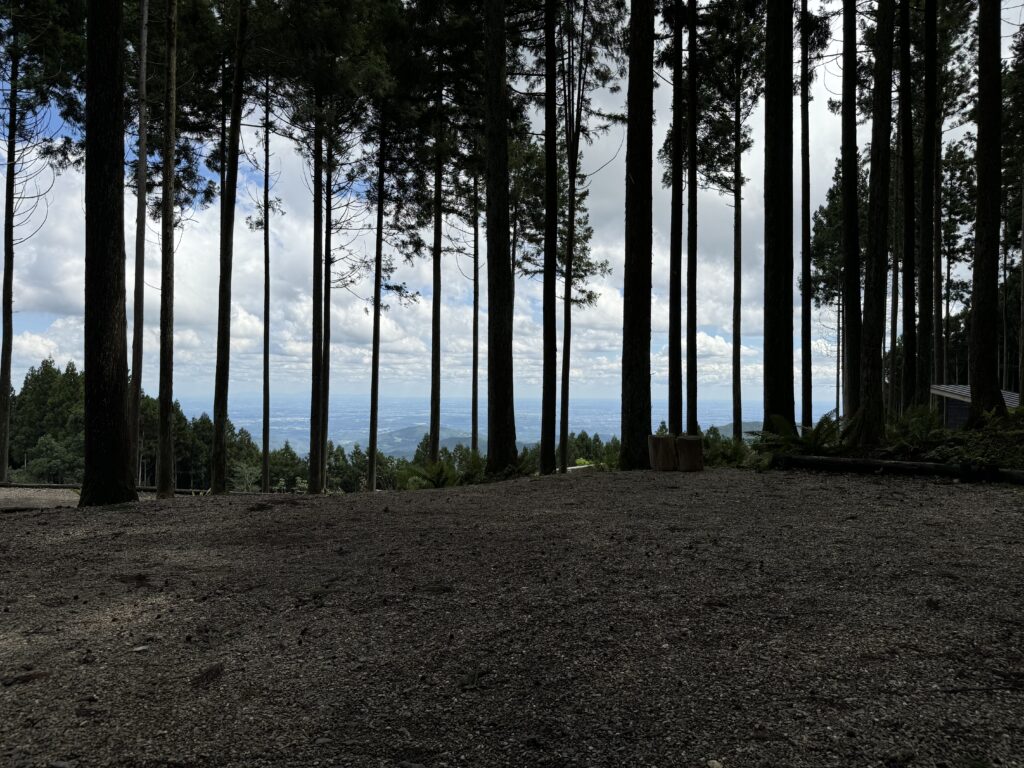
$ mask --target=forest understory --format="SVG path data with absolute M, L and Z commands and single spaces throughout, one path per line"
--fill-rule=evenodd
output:
M 27 509 L 0 514 L 0 764 L 7 766 L 425 766 L 723 766 L 854 766 L 975 768 L 1024 765 L 1024 491 L 1018 487 L 959 484 L 943 480 L 714 469 L 700 474 L 581 472 L 472 487 L 324 497 L 276 496 L 188 497 L 98 509 Z

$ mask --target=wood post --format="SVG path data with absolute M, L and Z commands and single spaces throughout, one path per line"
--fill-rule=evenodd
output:
M 651 468 L 657 471 L 700 471 L 704 470 L 703 441 L 700 436 L 684 435 L 680 436 L 668 435 L 650 435 L 648 438 L 649 456 Z
M 676 437 L 675 442 L 677 461 L 677 468 L 681 471 L 689 472 L 704 471 L 703 443 L 702 437 L 697 435 L 685 435 Z
M 677 469 L 677 459 L 675 443 L 676 439 L 673 435 L 649 435 L 648 442 L 650 466 L 655 471 L 672 471 Z

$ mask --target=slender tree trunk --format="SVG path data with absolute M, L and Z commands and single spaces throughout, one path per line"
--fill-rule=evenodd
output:
M 1021 245 L 1020 286 L 1020 323 L 1018 331 L 1018 393 L 1024 396 L 1024 163 L 1020 168 L 1021 227 Z
M 473 222 L 473 275 L 472 370 L 471 439 L 471 451 L 475 454 L 479 454 L 479 327 L 480 281 L 479 269 L 480 253 L 479 220 L 480 205 L 479 200 L 479 180 L 477 174 L 474 170 L 473 181 L 473 206 L 472 210 Z
M 386 198 L 386 171 L 387 141 L 382 128 L 378 140 L 378 168 L 376 190 L 377 203 L 374 272 L 373 325 L 372 338 L 371 371 L 370 433 L 368 443 L 368 467 L 367 490 L 375 491 L 377 487 L 376 475 L 378 434 L 381 301 L 383 271 L 383 233 Z M 475 403 L 475 375 L 474 377 L 474 405 Z M 474 359 L 476 346 L 474 341 Z
M 890 384 L 887 390 L 887 412 L 892 415 L 898 415 L 902 402 L 900 394 L 903 390 L 897 385 L 896 354 L 898 338 L 897 324 L 899 319 L 900 295 L 900 263 L 903 253 L 903 244 L 892 240 L 892 276 L 891 291 L 892 297 L 890 313 L 890 362 L 889 366 Z M 899 229 L 903 214 L 900 208 L 901 194 L 901 170 L 897 169 L 895 183 L 890 184 L 890 194 L 894 201 L 893 214 L 897 221 L 892 231 Z M 897 131 L 897 151 L 902 153 L 903 148 L 901 143 L 902 125 Z M 883 347 L 883 361 L 885 356 Z
M 513 379 L 513 319 L 512 310 L 513 288 L 513 266 L 509 257 L 509 216 L 508 125 L 509 107 L 506 76 L 505 0 L 488 0 L 485 7 L 485 108 L 488 301 L 488 444 L 487 471 L 492 474 L 503 472 L 517 461 Z
M 683 128 L 686 121 L 683 66 L 683 25 L 685 14 L 682 0 L 673 0 L 672 82 L 673 114 L 671 129 L 671 186 L 668 349 L 668 427 L 671 435 L 683 434 L 682 329 L 682 260 L 683 238 L 684 142 Z
M 333 200 L 334 168 L 333 142 L 329 134 L 325 142 L 325 178 L 324 201 L 325 205 L 324 228 L 323 323 L 320 420 L 320 436 L 321 486 L 319 490 L 323 494 L 327 489 L 327 473 L 328 451 L 330 375 L 331 311 L 331 288 L 333 261 L 332 250 Z
M 856 413 L 860 404 L 859 390 L 861 334 L 861 260 L 859 236 L 859 163 L 857 141 L 857 0 L 843 0 L 843 41 L 842 128 L 842 225 L 844 333 L 843 346 L 845 351 L 844 366 L 844 413 L 849 417 Z
M 120 0 L 89 0 L 87 22 L 86 117 L 86 229 L 84 349 L 85 367 L 84 471 L 80 507 L 137 500 L 127 419 L 127 367 L 123 174 L 124 152 L 124 97 L 123 6 Z
M 842 402 L 841 395 L 843 383 L 842 379 L 843 343 L 843 316 L 842 293 L 841 291 L 838 296 L 837 319 L 837 351 L 836 374 L 835 412 L 837 420 L 842 415 L 841 406 Z
M 441 353 L 442 251 L 442 221 L 444 161 L 443 148 L 443 93 L 439 90 L 436 96 L 436 107 L 438 111 L 434 153 L 433 228 L 432 267 L 433 276 L 432 297 L 431 385 L 430 390 L 429 461 L 432 465 L 439 462 L 440 432 L 441 382 Z
M 157 461 L 157 497 L 162 498 L 173 498 L 176 481 L 173 426 L 173 338 L 174 316 L 174 222 L 176 120 L 177 0 L 167 0 L 165 81 L 164 92 L 164 130 L 162 156 L 163 163 L 161 233 L 161 281 L 158 450 Z
M 588 72 L 583 55 L 578 51 L 581 41 L 577 40 L 574 23 L 563 24 L 565 49 L 563 54 L 567 63 L 563 68 L 563 96 L 565 107 L 565 133 L 567 152 L 568 178 L 567 221 L 565 249 L 563 312 L 563 333 L 561 375 L 559 443 L 559 464 L 561 473 L 567 473 L 570 438 L 569 421 L 571 357 L 570 353 L 574 286 L 574 269 L 576 234 L 577 184 L 579 173 L 580 146 L 584 101 L 583 96 L 586 92 Z M 582 18 L 587 19 L 588 0 L 583 0 L 581 10 Z M 571 8 L 575 12 L 575 2 Z
M 263 303 L 263 366 L 261 488 L 263 493 L 270 492 L 270 451 L 269 447 L 270 435 L 270 254 L 270 200 L 269 196 L 270 174 L 270 120 L 271 104 L 270 77 L 265 78 L 264 105 L 263 211 L 264 288 Z
M 543 277 L 543 354 L 540 474 L 554 473 L 556 467 L 555 448 L 557 340 L 556 304 L 558 209 L 558 184 L 557 137 L 558 124 L 557 103 L 557 62 L 556 32 L 559 3 L 555 0 L 545 0 L 544 24 L 545 28 L 545 229 Z
M 809 31 L 807 0 L 801 0 L 800 32 L 801 50 L 801 69 L 800 74 L 801 92 L 800 109 L 801 131 L 801 422 L 804 430 L 809 430 L 813 424 L 812 401 L 812 375 L 811 322 L 812 291 L 811 282 L 811 236 L 809 132 L 810 67 L 809 62 Z
M 231 287 L 233 266 L 233 241 L 238 171 L 238 162 L 243 100 L 245 39 L 247 22 L 248 0 L 239 0 L 237 21 L 229 124 L 225 154 L 225 184 L 222 190 L 220 233 L 220 273 L 214 407 L 214 425 L 211 491 L 216 494 L 227 493 L 227 436 L 230 347 Z
M 738 89 L 734 95 L 733 112 L 733 198 L 734 204 L 733 229 L 733 289 L 732 326 L 732 393 L 733 439 L 738 442 L 743 440 L 741 359 L 742 281 L 742 133 L 741 95 Z
M 915 222 L 916 208 L 913 118 L 912 112 L 911 29 L 911 17 L 910 0 L 900 0 L 900 30 L 899 45 L 900 53 L 899 112 L 901 144 L 903 212 L 902 220 L 903 280 L 903 349 L 902 372 L 902 405 L 905 410 L 917 401 L 920 393 L 917 377 L 921 369 L 918 357 L 915 281 L 917 274 L 915 247 Z M 927 282 L 927 270 L 921 270 L 926 276 L 923 282 Z M 929 263 L 922 257 L 922 265 Z
M 956 378 L 958 375 L 955 365 L 952 370 L 954 381 L 951 382 L 951 377 L 949 353 L 951 330 L 950 310 L 951 298 L 951 261 L 947 255 L 945 268 L 944 307 L 943 357 L 943 383 L 957 383 Z
M 766 35 L 765 119 L 766 129 L 764 205 L 765 216 L 764 317 L 764 429 L 769 430 L 794 429 L 793 333 L 793 278 L 792 217 L 793 170 L 792 133 L 793 126 L 792 103 L 793 74 L 792 59 L 793 21 L 792 4 L 783 0 L 768 0 Z
M 1002 340 L 1001 361 L 1002 374 L 1000 378 L 1002 390 L 1008 390 L 1010 386 L 1009 381 L 1009 345 L 1008 341 L 1009 335 L 1008 310 L 1007 304 L 1009 299 L 1008 280 L 1008 269 L 1009 247 L 1003 246 L 1001 294 L 1001 336 Z
M 698 96 L 697 80 L 699 65 L 699 51 L 697 33 L 698 12 L 696 0 L 689 0 L 688 13 L 687 119 L 687 169 L 688 173 L 687 248 L 687 317 L 686 409 L 687 415 L 686 432 L 690 435 L 701 435 L 697 414 L 698 395 L 697 384 L 697 235 L 698 217 L 697 202 L 698 184 L 697 167 L 698 161 L 697 148 Z
M 935 126 L 936 138 L 935 147 L 933 229 L 933 292 L 934 308 L 933 331 L 934 342 L 933 349 L 934 383 L 947 383 L 946 354 L 946 334 L 944 328 L 943 300 L 942 215 L 942 197 L 941 193 L 943 169 L 942 164 L 942 131 L 941 118 L 937 118 Z M 948 316 L 948 300 L 944 309 Z
M 620 468 L 626 470 L 649 469 L 648 438 L 651 430 L 650 344 L 651 329 L 652 247 L 652 121 L 653 111 L 654 25 L 655 5 L 653 0 L 632 0 L 629 27 L 629 69 L 627 93 L 627 115 L 625 203 L 625 259 L 623 271 L 623 331 Z
M 978 22 L 978 133 L 976 154 L 977 172 L 977 216 L 971 304 L 970 351 L 971 424 L 977 425 L 987 411 L 1003 415 L 1006 411 L 998 380 L 997 336 L 998 326 L 998 267 L 1001 184 L 1000 180 L 1001 120 L 1000 0 L 980 0 Z
M 323 296 L 323 149 L 322 100 L 318 91 L 315 96 L 315 110 L 313 130 L 313 229 L 312 305 L 310 443 L 308 462 L 308 493 L 317 493 L 322 486 L 321 475 L 322 466 L 321 455 L 321 404 L 323 348 Z
M 11 389 L 11 374 L 13 339 L 13 279 L 14 257 L 14 218 L 17 165 L 17 138 L 19 119 L 19 79 L 20 59 L 14 18 L 12 13 L 8 52 L 10 60 L 10 74 L 8 104 L 5 193 L 4 242 L 4 265 L 2 307 L 3 330 L 0 345 L 0 482 L 6 482 L 8 478 L 9 460 Z
M 141 386 L 143 370 L 145 287 L 145 249 L 147 202 L 148 150 L 147 58 L 148 54 L 148 0 L 140 0 L 140 32 L 138 53 L 139 63 L 137 76 L 138 101 L 137 105 L 139 126 L 138 133 L 136 179 L 136 214 L 134 278 L 133 327 L 128 403 L 128 423 L 133 472 L 137 476 L 139 471 Z
M 861 365 L 859 422 L 854 441 L 867 447 L 877 444 L 884 432 L 884 412 L 882 398 L 883 373 L 881 352 L 885 322 L 885 306 L 890 200 L 891 152 L 891 108 L 892 52 L 894 17 L 893 0 L 879 0 L 876 32 L 872 120 L 871 169 L 869 187 L 869 226 L 867 236 L 867 261 L 865 279 Z
M 936 82 L 936 57 L 937 19 L 936 0 L 925 0 L 924 7 L 925 22 L 924 73 L 924 110 L 921 143 L 921 212 L 920 227 L 921 241 L 918 292 L 919 307 L 918 320 L 917 403 L 924 405 L 930 404 L 930 382 L 939 380 L 938 347 L 935 337 L 941 322 L 941 314 L 937 318 L 940 286 L 937 281 L 941 274 L 941 260 L 937 254 L 934 226 L 939 219 L 935 210 L 936 149 L 937 105 Z

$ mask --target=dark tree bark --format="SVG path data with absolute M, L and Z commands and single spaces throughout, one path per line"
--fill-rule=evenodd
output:
M 843 45 L 842 124 L 842 223 L 844 338 L 844 413 L 850 417 L 858 410 L 860 402 L 859 392 L 861 335 L 861 261 L 859 235 L 858 189 L 859 167 L 857 139 L 857 0 L 843 0 Z
M 173 338 L 174 316 L 174 238 L 175 158 L 176 130 L 177 0 L 168 0 L 166 19 L 166 49 L 164 99 L 164 129 L 162 155 L 163 165 L 161 231 L 161 276 L 158 451 L 157 462 L 157 497 L 162 498 L 173 498 L 176 481 L 173 428 Z
M 549 474 L 555 471 L 556 369 L 557 365 L 556 284 L 558 216 L 557 139 L 558 124 L 557 103 L 557 63 L 556 32 L 559 3 L 555 0 L 545 0 L 544 26 L 545 30 L 545 231 L 543 277 L 543 352 L 541 437 L 540 450 L 540 474 Z
M 626 178 L 625 185 L 625 261 L 623 271 L 623 333 L 620 468 L 625 470 L 648 469 L 649 465 L 647 439 L 651 431 L 650 351 L 651 321 L 652 178 L 653 108 L 652 74 L 654 63 L 654 27 L 655 5 L 653 0 L 632 0 L 629 28 L 629 68 L 627 98 Z
M 321 404 L 323 348 L 323 290 L 323 147 L 322 100 L 318 91 L 315 96 L 315 110 L 313 130 L 313 229 L 312 307 L 311 374 L 310 425 L 310 444 L 308 460 L 308 492 L 317 494 L 322 487 L 321 472 L 322 468 L 321 451 Z
M 857 413 L 858 424 L 854 436 L 855 442 L 866 446 L 875 445 L 881 439 L 884 429 L 882 346 L 885 324 L 886 279 L 888 268 L 889 201 L 891 166 L 892 57 L 894 16 L 893 0 L 878 0 L 872 104 L 871 171 L 869 185 L 869 206 L 861 358 L 860 407 Z
M 945 293 L 943 285 L 942 232 L 942 200 L 941 193 L 943 169 L 942 164 L 942 119 L 939 115 L 936 120 L 935 129 L 936 140 L 935 144 L 933 242 L 934 253 L 933 272 L 933 295 L 934 311 L 933 328 L 934 382 L 947 384 L 946 351 L 947 330 L 944 318 L 948 318 L 948 278 Z
M 1020 323 L 1018 329 L 1018 393 L 1024 394 L 1024 261 L 1022 261 L 1022 275 L 1020 293 Z M 1021 232 L 1021 252 L 1024 256 L 1024 163 L 1020 170 L 1020 175 L 1021 183 L 1020 187 L 1021 209 L 1021 219 L 1022 223 Z
M 892 243 L 892 276 L 891 291 L 892 299 L 890 313 L 890 340 L 889 349 L 893 351 L 890 358 L 891 376 L 890 386 L 887 391 L 886 408 L 888 413 L 896 415 L 900 412 L 902 389 L 897 387 L 897 377 L 894 363 L 898 337 L 898 325 L 900 301 L 900 265 L 903 249 L 902 242 Z M 904 215 L 900 209 L 902 172 L 898 168 L 890 188 L 890 193 L 892 197 L 896 220 L 893 231 L 899 230 Z M 898 126 L 896 143 L 898 156 L 902 157 L 902 131 Z M 900 125 L 902 118 L 901 112 L 896 122 Z M 883 346 L 883 360 L 885 355 Z
M 332 237 L 334 170 L 333 141 L 329 135 L 325 140 L 324 237 L 323 310 L 323 326 L 320 404 L 320 457 L 321 467 L 320 478 L 321 484 L 319 492 L 324 493 L 327 489 L 327 477 L 330 375 L 331 311 L 331 290 L 333 261 L 332 250 Z
M 137 475 L 139 468 L 141 387 L 143 368 L 145 288 L 145 249 L 147 202 L 148 151 L 147 57 L 148 53 L 148 0 L 140 0 L 139 63 L 137 78 L 138 100 L 138 133 L 136 179 L 136 216 L 134 276 L 133 327 L 128 403 L 128 426 L 133 472 Z
M 738 442 L 743 440 L 742 409 L 741 348 L 742 272 L 742 128 L 741 95 L 738 89 L 734 97 L 733 112 L 733 197 L 734 205 L 733 228 L 733 284 L 732 331 L 732 407 L 733 421 L 732 438 Z
M 386 161 L 388 148 L 385 133 L 381 128 L 378 140 L 378 162 L 376 190 L 377 203 L 374 272 L 373 319 L 371 366 L 370 432 L 368 443 L 368 466 L 367 491 L 375 491 L 377 486 L 376 475 L 378 433 L 380 336 L 382 282 L 383 278 L 383 239 L 384 215 L 386 200 Z
M 17 131 L 20 118 L 18 113 L 20 61 L 15 19 L 12 12 L 10 33 L 11 41 L 8 46 L 10 65 L 7 130 L 4 233 L 4 272 L 2 290 L 2 311 L 3 329 L 0 344 L 0 483 L 8 480 L 10 434 L 11 374 L 13 339 L 13 291 L 15 199 L 17 164 Z
M 244 63 L 248 0 L 239 0 L 238 6 L 230 112 L 225 159 L 225 183 L 222 190 L 220 214 L 220 270 L 214 404 L 214 434 L 213 439 L 211 489 L 214 494 L 227 493 L 227 438 L 231 304 L 233 260 L 233 243 L 241 120 L 244 97 Z
M 264 100 L 264 124 L 263 213 L 264 284 L 263 307 L 263 362 L 261 488 L 263 493 L 270 492 L 270 451 L 269 447 L 270 433 L 270 343 L 270 205 L 269 191 L 270 179 L 270 124 L 271 102 L 270 77 L 265 79 Z
M 911 17 L 910 0 L 900 0 L 900 29 L 899 46 L 900 50 L 899 115 L 900 124 L 902 179 L 902 198 L 903 306 L 902 404 L 905 410 L 917 401 L 920 390 L 917 379 L 920 369 L 918 357 L 915 282 L 917 274 L 915 248 L 915 218 L 916 214 L 914 144 L 912 104 L 911 35 Z M 923 282 L 928 283 L 928 272 L 925 268 L 922 272 L 926 277 Z M 922 258 L 922 265 L 928 265 L 928 261 Z
M 766 128 L 764 200 L 765 204 L 764 329 L 764 426 L 765 430 L 794 429 L 793 338 L 793 239 L 792 235 L 793 159 L 792 155 L 793 25 L 792 3 L 783 0 L 768 0 L 766 34 L 765 119 Z
M 479 180 L 475 171 L 473 177 L 473 206 L 472 210 L 473 222 L 473 277 L 472 368 L 471 421 L 471 451 L 475 454 L 479 454 L 479 321 L 480 287 L 479 265 L 480 257 L 479 217 L 480 210 L 479 191 Z
M 668 374 L 668 426 L 670 434 L 677 435 L 683 434 L 682 323 L 682 287 L 684 135 L 683 128 L 686 120 L 683 76 L 683 22 L 685 14 L 682 0 L 673 0 L 673 37 L 672 78 L 673 120 L 671 130 L 671 191 L 670 232 Z
M 813 426 L 812 397 L 811 313 L 812 309 L 811 264 L 811 227 L 809 125 L 810 72 L 809 65 L 809 25 L 807 0 L 801 0 L 800 31 L 801 58 L 800 79 L 801 161 L 801 424 L 806 431 Z
M 435 128 L 433 210 L 432 281 L 432 323 L 430 413 L 428 455 L 430 464 L 439 462 L 440 438 L 441 370 L 441 313 L 442 291 L 442 222 L 444 157 L 443 150 L 444 139 L 443 128 L 443 92 L 439 89 L 436 96 L 437 122 Z M 441 66 L 438 70 L 439 79 L 441 74 Z
M 86 246 L 85 269 L 85 387 L 84 472 L 80 500 L 81 507 L 136 501 L 127 416 L 127 366 L 124 219 L 123 207 L 124 177 L 124 96 L 123 7 L 120 0 L 90 0 L 87 9 L 86 133 Z
M 837 350 L 836 373 L 835 411 L 837 418 L 841 413 L 841 397 L 843 382 L 843 337 L 844 313 L 842 293 L 840 292 L 838 297 L 837 318 Z
M 971 423 L 977 425 L 987 411 L 1005 415 L 1006 410 L 998 380 L 998 275 L 1001 179 L 1000 157 L 1001 143 L 1001 91 L 1000 0 L 980 0 L 978 22 L 978 99 L 977 114 L 978 136 L 976 153 L 977 175 L 977 197 L 976 232 L 971 303 L 970 351 Z
M 509 209 L 508 130 L 509 108 L 506 73 L 505 0 L 487 0 L 485 11 L 485 110 L 488 300 L 488 441 L 487 472 L 494 474 L 503 472 L 517 461 L 514 403 L 512 338 L 513 334 L 513 270 L 509 247 Z
M 697 33 L 698 13 L 696 0 L 689 0 L 687 17 L 688 22 L 687 111 L 687 169 L 688 173 L 687 248 L 687 299 L 686 430 L 688 435 L 700 435 L 700 429 L 697 417 L 697 308 L 696 294 L 697 272 L 697 199 L 698 186 L 697 165 L 698 161 L 697 152 L 698 93 L 697 82 L 699 63 L 699 51 Z
M 575 72 L 571 67 L 563 67 L 563 94 L 565 106 L 565 134 L 567 150 L 568 188 L 564 275 L 563 316 L 559 433 L 559 467 L 561 474 L 568 471 L 571 353 L 574 265 L 576 234 L 577 186 L 584 105 L 588 74 L 588 69 L 583 63 L 583 56 L 578 53 L 580 45 L 588 46 L 592 44 L 592 39 L 585 44 L 576 38 L 573 24 L 567 24 L 565 37 L 567 54 L 571 62 L 574 52 L 577 63 Z M 583 4 L 583 13 L 586 17 L 587 0 Z
M 937 70 L 937 0 L 924 0 L 925 28 L 924 51 L 924 108 L 921 144 L 921 207 L 920 230 L 921 242 L 918 290 L 919 310 L 918 320 L 917 403 L 928 404 L 930 397 L 930 382 L 939 380 L 935 337 L 942 317 L 935 318 L 941 286 L 935 286 L 935 278 L 941 276 L 941 258 L 937 252 L 933 228 L 938 217 L 935 210 L 936 146 L 936 132 L 938 124 L 936 82 Z

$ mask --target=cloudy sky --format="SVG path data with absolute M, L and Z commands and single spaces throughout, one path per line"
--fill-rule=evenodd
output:
M 59 361 L 82 360 L 83 262 L 83 177 L 74 171 L 58 176 L 49 195 L 45 223 L 35 235 L 17 248 L 14 273 L 15 323 L 13 379 L 18 388 L 27 368 L 48 355 Z M 574 314 L 572 387 L 576 397 L 617 397 L 620 379 L 622 305 L 624 128 L 616 127 L 585 150 L 585 169 L 603 168 L 593 178 L 589 201 L 595 257 L 608 259 L 613 271 L 596 286 L 601 293 L 597 306 Z M 281 198 L 285 215 L 272 218 L 272 387 L 275 394 L 308 394 L 311 310 L 312 203 L 306 166 L 289 141 L 278 139 L 272 143 L 277 184 L 272 193 Z M 192 403 L 212 403 L 218 271 L 218 208 L 198 212 L 178 236 L 176 259 L 175 395 Z M 732 210 L 729 199 L 704 189 L 699 193 L 698 354 L 700 397 L 716 401 L 730 398 L 732 255 Z M 261 234 L 248 231 L 245 221 L 260 187 L 255 175 L 239 193 L 233 289 L 231 395 L 256 395 L 261 385 L 263 263 Z M 758 408 L 762 384 L 763 109 L 751 117 L 755 146 L 744 157 L 747 178 L 743 210 L 743 400 Z M 401 266 L 396 277 L 423 294 L 419 304 L 392 307 L 382 322 L 382 393 L 426 397 L 429 389 L 430 261 Z M 333 293 L 331 394 L 368 393 L 371 322 L 365 297 L 372 291 L 366 283 Z M 465 396 L 470 392 L 472 293 L 468 263 L 447 256 L 443 276 L 442 384 L 445 396 Z M 827 99 L 842 88 L 839 62 L 828 56 L 814 83 L 810 135 L 812 208 L 823 200 L 840 146 L 840 119 L 827 110 Z M 654 191 L 654 276 L 652 357 L 654 401 L 665 399 L 667 365 L 669 192 L 658 184 Z M 516 291 L 515 342 L 517 397 L 540 398 L 541 285 L 521 278 Z M 144 389 L 155 394 L 158 385 L 159 229 L 151 220 L 147 238 Z M 814 401 L 823 404 L 835 400 L 834 316 L 826 311 L 814 315 Z M 655 142 L 659 146 L 669 123 L 669 88 L 656 92 Z M 127 273 L 131 286 L 135 199 L 126 196 Z M 625 94 L 601 94 L 605 107 L 621 109 Z M 799 264 L 798 205 L 794 205 L 794 254 Z M 372 233 L 351 246 L 372 254 Z M 242 141 L 256 148 L 255 129 L 247 129 Z M 799 125 L 795 108 L 794 157 L 798 157 Z M 794 329 L 799 329 L 799 305 L 794 306 Z M 794 339 L 796 365 L 800 362 L 798 337 Z M 481 309 L 486 314 L 486 282 Z M 486 376 L 484 349 L 481 376 Z

